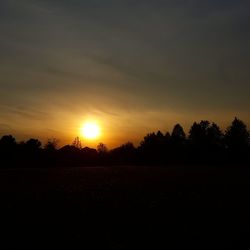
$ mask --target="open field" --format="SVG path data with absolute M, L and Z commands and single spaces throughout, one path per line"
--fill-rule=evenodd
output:
M 175 167 L 170 168 L 158 167 L 84 167 L 86 168 L 22 169 L 0 169 L 1 225 L 1 249 L 13 248 L 20 249 L 144 249 L 249 249 L 250 203 L 250 171 L 242 168 L 234 169 Z

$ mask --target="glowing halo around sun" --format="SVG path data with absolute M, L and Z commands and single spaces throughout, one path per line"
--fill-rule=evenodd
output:
M 84 138 L 86 139 L 93 140 L 99 137 L 100 135 L 100 127 L 96 124 L 98 123 L 92 122 L 86 122 L 81 129 L 81 133 Z

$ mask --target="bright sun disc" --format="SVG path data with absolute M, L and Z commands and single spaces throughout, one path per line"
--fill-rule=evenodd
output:
M 83 128 L 82 129 L 82 133 L 83 137 L 87 138 L 88 139 L 94 139 L 98 137 L 100 133 L 100 129 L 98 125 L 97 124 L 88 122 L 89 123 L 84 124 Z

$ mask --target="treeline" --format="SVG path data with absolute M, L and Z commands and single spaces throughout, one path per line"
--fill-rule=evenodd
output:
M 171 133 L 168 132 L 164 134 L 160 131 L 147 134 L 141 142 L 139 146 L 135 147 L 131 142 L 126 143 L 114 149 L 110 150 L 101 142 L 96 149 L 86 147 L 82 147 L 80 139 L 76 138 L 72 144 L 64 146 L 58 149 L 56 139 L 49 140 L 43 147 L 39 139 L 30 139 L 25 142 L 21 142 L 17 143 L 15 139 L 12 135 L 4 135 L 0 140 L 1 167 L 38 167 L 83 166 L 106 165 L 190 165 L 198 164 L 207 165 L 214 165 L 245 164 L 246 167 L 250 162 L 250 134 L 244 122 L 235 118 L 230 126 L 223 133 L 217 124 L 204 120 L 198 123 L 194 122 L 187 135 L 180 124 L 176 124 Z

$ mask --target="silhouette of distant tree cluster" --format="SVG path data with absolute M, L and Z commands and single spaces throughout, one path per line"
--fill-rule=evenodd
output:
M 80 139 L 76 137 L 72 144 L 57 148 L 58 140 L 50 139 L 42 148 L 42 143 L 37 139 L 32 138 L 25 142 L 21 142 L 17 143 L 15 138 L 11 135 L 4 135 L 0 140 L 1 167 L 11 166 L 18 167 L 24 167 L 28 166 L 33 167 L 48 166 L 46 167 L 63 166 L 119 165 L 173 165 L 180 164 L 184 165 L 193 164 L 225 165 L 239 163 L 250 163 L 250 134 L 244 122 L 235 118 L 224 134 L 217 124 L 204 120 L 198 123 L 194 122 L 187 135 L 180 124 L 176 124 L 171 133 L 168 132 L 164 134 L 160 131 L 147 134 L 141 142 L 139 146 L 135 147 L 130 141 L 112 150 L 108 150 L 105 144 L 101 143 L 94 149 L 87 147 L 83 147 Z

